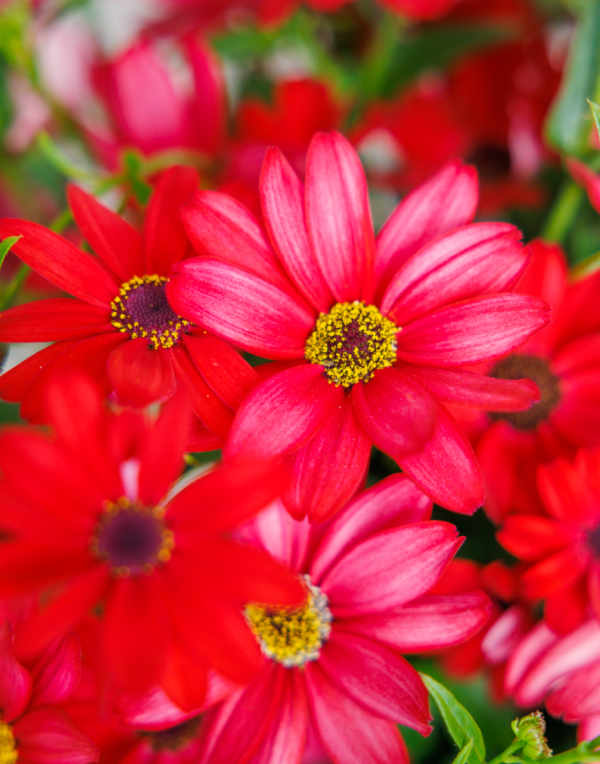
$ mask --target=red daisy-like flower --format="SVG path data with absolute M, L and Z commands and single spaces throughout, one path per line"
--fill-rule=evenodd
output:
M 262 671 L 253 683 L 232 693 L 216 710 L 207 712 L 203 764 L 259 762 L 270 764 L 301 762 L 308 739 L 323 752 L 317 761 L 328 760 L 341 764 L 408 762 L 408 756 L 396 724 L 407 725 L 427 736 L 430 718 L 427 692 L 418 674 L 401 655 L 453 644 L 471 636 L 487 621 L 489 599 L 480 591 L 444 596 L 427 593 L 461 544 L 453 525 L 429 520 L 432 503 L 405 475 L 394 475 L 360 495 L 324 527 L 293 520 L 278 502 L 244 528 L 243 536 L 292 568 L 302 578 L 310 596 L 301 609 L 270 608 L 262 604 L 246 606 L 246 619 L 265 656 Z
M 600 446 L 600 320 L 597 309 L 600 292 L 600 272 L 569 283 L 566 257 L 558 246 L 535 241 L 530 246 L 532 254 L 530 263 L 514 292 L 540 297 L 553 307 L 553 324 L 520 347 L 518 351 L 497 362 L 478 369 L 498 378 L 511 379 L 526 376 L 538 385 L 542 398 L 528 410 L 516 413 L 468 414 L 477 456 L 485 477 L 487 489 L 485 511 L 495 521 L 500 523 L 509 512 L 546 514 L 537 492 L 536 475 L 537 467 L 559 456 L 573 457 L 577 448 Z
M 196 171 L 184 167 L 170 169 L 160 178 L 147 211 L 142 234 L 79 188 L 69 187 L 69 200 L 76 222 L 98 257 L 93 257 L 42 226 L 24 220 L 0 220 L 0 237 L 22 236 L 13 249 L 26 264 L 75 297 L 43 300 L 14 307 L 0 314 L 0 342 L 54 342 L 0 377 L 0 394 L 5 401 L 22 401 L 22 417 L 39 422 L 41 414 L 40 392 L 50 375 L 64 368 L 82 367 L 94 376 L 106 396 L 114 389 L 121 404 L 139 406 L 168 399 L 180 384 L 188 392 L 194 410 L 204 424 L 206 445 L 218 448 L 228 431 L 235 408 L 257 379 L 254 370 L 228 345 L 176 315 L 166 300 L 165 289 L 173 263 L 185 258 L 189 245 L 178 211 L 199 184 Z
M 192 244 L 204 255 L 178 264 L 167 290 L 171 305 L 182 315 L 249 351 L 278 361 L 261 369 L 265 379 L 248 395 L 238 412 L 225 449 L 230 457 L 243 453 L 263 457 L 295 453 L 295 481 L 285 500 L 293 516 L 322 520 L 340 508 L 359 487 L 367 467 L 372 442 L 395 459 L 419 486 L 443 506 L 470 514 L 483 502 L 484 482 L 470 445 L 443 404 L 450 401 L 504 412 L 526 409 L 539 395 L 529 380 L 499 380 L 465 371 L 461 367 L 509 353 L 549 322 L 549 307 L 539 299 L 510 293 L 528 260 L 517 229 L 501 222 L 467 225 L 476 208 L 477 190 L 474 171 L 455 162 L 401 202 L 375 241 L 364 173 L 356 152 L 340 134 L 315 135 L 308 152 L 306 189 L 277 149 L 267 152 L 261 179 L 261 199 L 267 234 L 247 210 L 225 194 L 199 191 L 182 211 Z
M 69 634 L 51 644 L 43 653 L 25 666 L 16 658 L 10 624 L 6 619 L 0 629 L 0 761 L 4 764 L 38 764 L 42 762 L 64 762 L 68 764 L 90 764 L 99 760 L 100 751 L 93 742 L 78 730 L 62 707 L 68 700 L 80 678 L 80 651 L 78 639 L 74 634 Z
M 0 524 L 10 539 L 2 544 L 0 567 L 0 597 L 51 589 L 42 609 L 21 625 L 16 646 L 25 655 L 32 654 L 72 626 L 94 605 L 103 607 L 103 644 L 107 673 L 113 683 L 136 690 L 158 683 L 183 707 L 201 705 L 209 666 L 238 681 L 247 682 L 260 667 L 260 652 L 248 632 L 240 610 L 248 600 L 298 604 L 305 593 L 297 578 L 267 555 L 228 539 L 228 531 L 278 497 L 288 479 L 286 470 L 265 465 L 234 465 L 214 469 L 166 500 L 165 493 L 179 474 L 190 421 L 177 395 L 164 406 L 160 417 L 152 427 L 143 415 L 128 411 L 118 415 L 104 410 L 98 391 L 85 378 L 66 376 L 48 385 L 46 417 L 58 437 L 20 428 L 6 429 L 0 438 L 1 500 Z
M 560 458 L 538 469 L 538 487 L 547 516 L 518 514 L 507 517 L 497 535 L 499 541 L 511 554 L 532 564 L 521 575 L 524 593 L 532 600 L 545 599 L 544 618 L 558 634 L 570 631 L 582 622 L 590 606 L 598 618 L 600 610 L 600 449 L 581 450 L 577 453 L 573 462 Z

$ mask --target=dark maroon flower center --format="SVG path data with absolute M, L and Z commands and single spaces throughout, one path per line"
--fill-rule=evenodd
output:
M 552 372 L 548 363 L 545 359 L 536 356 L 525 354 L 513 354 L 499 361 L 492 370 L 490 376 L 499 379 L 512 380 L 526 378 L 532 380 L 538 387 L 540 391 L 540 401 L 532 405 L 528 410 L 516 412 L 489 413 L 493 420 L 501 419 L 508 421 L 516 428 L 522 430 L 532 430 L 540 423 L 548 419 L 551 412 L 560 401 L 561 395 L 559 378 Z
M 600 526 L 599 526 L 587 534 L 587 542 L 589 546 L 592 550 L 595 557 L 600 558 Z
M 147 275 L 142 277 L 136 277 L 122 284 L 118 296 L 111 302 L 111 322 L 119 331 L 129 333 L 132 338 L 147 337 L 149 342 L 155 349 L 159 347 L 168 348 L 178 343 L 183 332 L 190 324 L 175 313 L 169 305 L 166 295 L 167 278 L 156 275 Z
M 106 561 L 117 575 L 127 575 L 151 572 L 156 564 L 167 561 L 174 546 L 173 533 L 167 529 L 162 517 L 163 511 L 158 508 L 149 509 L 122 497 L 115 503 L 109 502 L 100 519 L 91 542 L 91 552 L 94 556 Z
M 145 732 L 139 733 L 148 739 L 151 746 L 155 751 L 168 750 L 175 751 L 181 748 L 194 738 L 197 734 L 199 730 L 201 720 L 201 716 L 196 716 L 178 725 L 161 731 Z

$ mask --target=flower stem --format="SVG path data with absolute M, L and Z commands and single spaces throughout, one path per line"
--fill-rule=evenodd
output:
M 522 748 L 525 742 L 516 738 L 503 752 L 489 762 L 488 764 L 504 764 L 508 757 L 518 750 Z
M 567 180 L 563 184 L 545 222 L 540 236 L 547 241 L 554 242 L 563 243 L 574 221 L 584 197 L 584 190 L 571 180 Z

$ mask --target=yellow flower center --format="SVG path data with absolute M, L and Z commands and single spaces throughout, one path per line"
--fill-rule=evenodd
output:
M 320 649 L 328 639 L 331 632 L 332 615 L 328 607 L 328 600 L 318 587 L 311 584 L 309 576 L 304 576 L 307 592 L 307 600 L 303 606 L 295 609 L 283 608 L 269 608 L 254 604 L 248 605 L 245 610 L 246 619 L 266 656 L 288 668 L 302 666 L 307 662 L 317 660 L 320 655 Z
M 167 528 L 163 518 L 164 510 L 158 507 L 148 508 L 121 496 L 116 503 L 106 501 L 102 515 L 90 543 L 90 554 L 107 562 L 111 567 L 114 575 L 121 576 L 144 573 L 148 574 L 152 573 L 156 564 L 167 562 L 175 545 L 173 532 Z
M 0 764 L 15 764 L 18 760 L 18 752 L 16 749 L 14 736 L 10 725 L 5 722 L 0 721 Z
M 315 329 L 309 337 L 305 349 L 305 356 L 311 363 L 322 365 L 329 380 L 337 386 L 349 387 L 361 381 L 365 382 L 371 379 L 376 370 L 392 366 L 395 362 L 397 349 L 396 336 L 400 329 L 390 320 L 384 317 L 376 307 L 356 301 L 352 303 L 337 303 L 328 314 L 320 314 Z
M 171 347 L 179 342 L 185 329 L 190 326 L 190 322 L 178 316 L 172 309 L 167 301 L 165 288 L 168 278 L 156 275 L 146 275 L 142 277 L 135 277 L 121 285 L 118 296 L 111 302 L 111 324 L 121 332 L 128 333 L 133 339 L 146 337 L 154 349 Z

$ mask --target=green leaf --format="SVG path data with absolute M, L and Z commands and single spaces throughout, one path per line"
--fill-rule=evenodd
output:
M 483 764 L 485 757 L 485 747 L 481 731 L 471 715 L 456 699 L 448 689 L 428 675 L 420 673 L 420 675 L 428 690 L 438 707 L 448 730 L 453 739 L 462 751 L 472 740 L 472 748 L 466 760 L 470 764 Z
M 14 245 L 22 236 L 16 236 L 8 237 L 1 242 L 0 243 L 0 268 L 4 261 L 6 256 L 10 250 Z
M 461 750 L 455 758 L 451 764 L 466 764 L 469 760 L 473 747 L 473 739 L 469 739 L 467 743 Z
M 370 87 L 370 96 L 391 97 L 400 89 L 405 87 L 427 69 L 445 69 L 456 61 L 458 57 L 494 43 L 510 38 L 510 32 L 505 28 L 500 26 L 464 24 L 427 30 L 412 38 L 398 40 L 394 50 L 389 55 L 388 70 L 380 76 L 380 80 L 376 87 L 378 92 L 373 92 L 373 86 Z
M 572 41 L 562 83 L 557 97 L 552 107 L 546 127 L 547 138 L 550 143 L 567 154 L 577 154 L 586 148 L 589 129 L 589 116 L 586 101 L 596 96 L 600 71 L 600 2 L 595 0 L 587 5 L 581 16 L 576 33 Z

